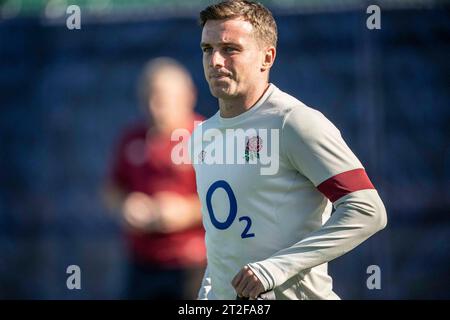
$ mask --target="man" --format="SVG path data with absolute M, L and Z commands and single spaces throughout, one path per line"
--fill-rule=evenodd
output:
M 219 111 L 196 129 L 191 139 L 192 159 L 196 173 L 197 189 L 202 205 L 204 226 L 206 231 L 207 266 L 198 299 L 234 299 L 238 297 L 254 299 L 339 299 L 332 289 L 332 280 L 327 271 L 327 262 L 348 252 L 385 226 L 387 221 L 384 205 L 360 162 L 344 142 L 339 132 L 325 116 L 269 83 L 269 72 L 276 58 L 277 27 L 271 13 L 261 4 L 248 1 L 227 1 L 208 7 L 200 13 L 204 72 L 212 95 L 218 98 Z M 244 163 L 211 161 L 221 149 L 217 144 L 227 138 L 231 128 L 238 132 L 253 130 L 258 135 L 246 137 Z M 261 172 L 264 149 L 278 150 L 276 170 L 267 175 Z M 263 130 L 271 132 L 271 138 L 264 137 Z M 330 217 L 332 204 L 336 212 Z M 232 151 L 227 144 L 225 153 Z
M 175 165 L 170 156 L 174 145 L 170 138 L 173 131 L 182 128 L 189 131 L 193 130 L 192 124 L 200 118 L 193 112 L 196 98 L 194 85 L 188 71 L 175 60 L 162 57 L 151 60 L 144 68 L 138 88 L 141 105 L 148 116 L 146 122 L 140 122 L 126 130 L 122 137 L 115 157 L 107 195 L 111 206 L 119 210 L 124 218 L 131 262 L 127 298 L 138 299 L 194 299 L 204 270 L 205 258 L 204 231 L 201 225 L 200 203 L 196 194 L 195 174 L 191 165 Z

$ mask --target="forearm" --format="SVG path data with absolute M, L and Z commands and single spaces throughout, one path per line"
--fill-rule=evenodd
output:
M 377 232 L 385 227 L 387 220 L 385 208 L 376 190 L 360 190 L 341 198 L 335 203 L 336 211 L 323 226 L 292 246 L 281 250 L 268 259 L 250 264 L 250 268 L 254 271 L 261 280 L 267 290 L 274 288 L 300 272 L 332 260 L 348 252 Z

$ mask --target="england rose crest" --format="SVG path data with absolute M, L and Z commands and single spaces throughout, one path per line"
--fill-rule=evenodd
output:
M 250 158 L 252 161 L 255 157 L 259 160 L 259 153 L 262 149 L 263 145 L 263 143 L 262 139 L 258 136 L 254 136 L 249 138 L 248 138 L 246 143 L 245 154 L 244 159 L 245 157 L 246 162 L 249 162 Z

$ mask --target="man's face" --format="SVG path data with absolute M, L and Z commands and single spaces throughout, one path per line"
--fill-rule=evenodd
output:
M 203 28 L 201 44 L 203 55 L 203 64 L 205 76 L 210 88 L 212 95 L 220 99 L 232 99 L 238 97 L 246 96 L 250 90 L 252 90 L 259 81 L 267 81 L 265 76 L 260 69 L 264 59 L 264 52 L 255 37 L 253 27 L 250 22 L 239 19 L 231 19 L 229 20 L 208 20 Z
M 154 121 L 156 126 L 164 130 L 171 130 L 181 124 L 192 111 L 195 100 L 195 96 L 192 88 L 185 75 L 179 71 L 168 68 L 159 71 L 154 75 L 150 84 L 150 92 L 148 104 L 150 114 Z

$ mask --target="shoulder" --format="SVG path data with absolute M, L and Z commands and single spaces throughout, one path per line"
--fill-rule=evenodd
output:
M 334 125 L 329 119 L 318 110 L 305 106 L 295 107 L 289 110 L 285 115 L 282 128 L 288 132 L 292 132 L 306 139 L 316 139 L 319 137 L 329 134 L 340 134 L 339 130 Z
M 268 104 L 275 106 L 277 109 L 283 112 L 288 112 L 294 108 L 298 107 L 302 107 L 306 105 L 301 101 L 295 97 L 281 90 L 277 87 L 273 85 L 274 88 L 272 93 L 268 99 Z
M 205 121 L 206 118 L 202 115 L 198 113 L 195 112 L 193 116 L 195 121 L 201 121 L 201 122 Z
M 194 134 L 200 132 L 208 128 L 213 128 L 218 126 L 218 117 L 219 111 L 218 111 L 211 117 L 206 119 L 205 117 L 201 116 L 200 115 L 197 119 L 196 117 L 196 125 L 193 131 Z
M 192 151 L 191 148 L 195 148 L 195 146 L 200 145 L 202 144 L 204 132 L 210 128 L 216 128 L 218 125 L 218 111 L 216 114 L 206 120 L 204 117 L 196 119 L 196 124 L 195 122 L 194 128 L 189 138 L 188 143 L 190 151 Z
M 272 104 L 273 109 L 277 111 L 282 120 L 282 128 L 283 132 L 296 134 L 306 139 L 319 137 L 326 133 L 340 133 L 328 118 L 318 110 L 308 106 L 298 99 L 291 95 L 276 88 L 276 89 L 269 99 L 269 103 Z

